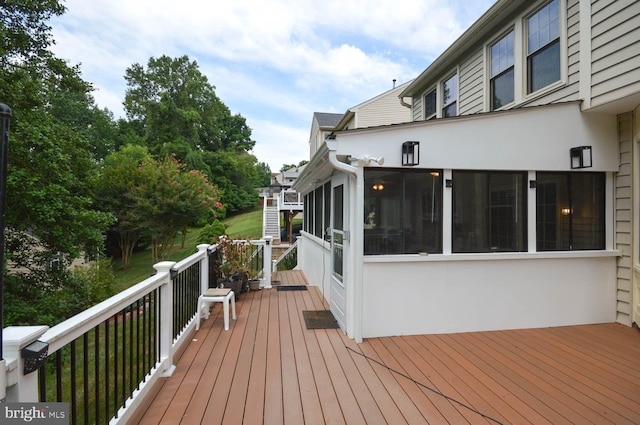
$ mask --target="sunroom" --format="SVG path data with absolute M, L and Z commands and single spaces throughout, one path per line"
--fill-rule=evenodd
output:
M 615 116 L 581 112 L 578 101 L 559 104 L 335 133 L 312 159 L 295 187 L 306 195 L 307 207 L 299 257 L 300 267 L 314 280 L 322 283 L 324 295 L 346 333 L 357 340 L 368 337 L 557 326 L 616 321 L 616 257 L 621 254 L 614 248 L 614 177 L 619 168 Z

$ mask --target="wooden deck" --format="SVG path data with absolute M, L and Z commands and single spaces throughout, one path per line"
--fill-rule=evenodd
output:
M 510 331 L 376 338 L 356 344 L 339 330 L 306 330 L 301 311 L 326 308 L 317 287 L 310 286 L 308 291 L 261 290 L 245 294 L 237 304 L 238 318 L 225 333 L 218 303 L 177 362 L 175 374 L 156 386 L 154 400 L 129 423 L 150 424 L 291 424 L 554 424 L 640 424 L 640 330 L 612 324 Z M 307 283 L 300 272 L 280 273 L 277 278 L 285 285 Z

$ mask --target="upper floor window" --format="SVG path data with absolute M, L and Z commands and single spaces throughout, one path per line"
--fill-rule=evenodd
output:
M 559 1 L 553 0 L 526 19 L 527 35 L 527 93 L 532 93 L 553 83 L 560 80 L 561 76 L 560 63 L 560 34 Z
M 514 32 L 512 31 L 490 47 L 490 53 L 491 59 L 490 66 L 490 94 L 491 110 L 496 110 L 514 101 Z
M 436 88 L 427 93 L 424 97 L 424 112 L 425 120 L 428 120 L 436 118 L 437 110 L 436 101 L 437 103 L 436 94 Z
M 458 91 L 458 78 L 457 74 L 454 74 L 442 84 L 442 117 L 452 117 L 458 115 L 457 107 Z

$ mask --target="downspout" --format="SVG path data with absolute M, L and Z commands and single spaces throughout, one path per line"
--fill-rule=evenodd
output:
M 363 341 L 362 333 L 363 323 L 363 273 L 362 269 L 363 251 L 363 221 L 351 217 L 357 217 L 357 211 L 363 211 L 364 189 L 364 183 L 363 168 L 350 165 L 342 162 L 337 159 L 335 150 L 330 150 L 328 156 L 330 164 L 336 169 L 344 172 L 355 177 L 356 181 L 356 189 L 355 194 L 350 189 L 349 215 L 349 258 L 352 259 L 351 264 L 353 279 L 353 285 L 347 286 L 353 290 L 348 294 L 353 301 L 353 337 L 357 344 Z M 351 208 L 355 208 L 356 214 L 351 214 Z

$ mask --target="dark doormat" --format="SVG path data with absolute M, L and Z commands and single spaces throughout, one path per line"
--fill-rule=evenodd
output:
M 334 329 L 339 327 L 338 323 L 331 312 L 332 311 L 326 310 L 319 310 L 317 311 L 303 311 L 303 315 L 305 323 L 307 329 Z
M 277 286 L 277 291 L 290 291 L 307 290 L 307 286 L 305 285 L 280 285 L 282 286 Z

